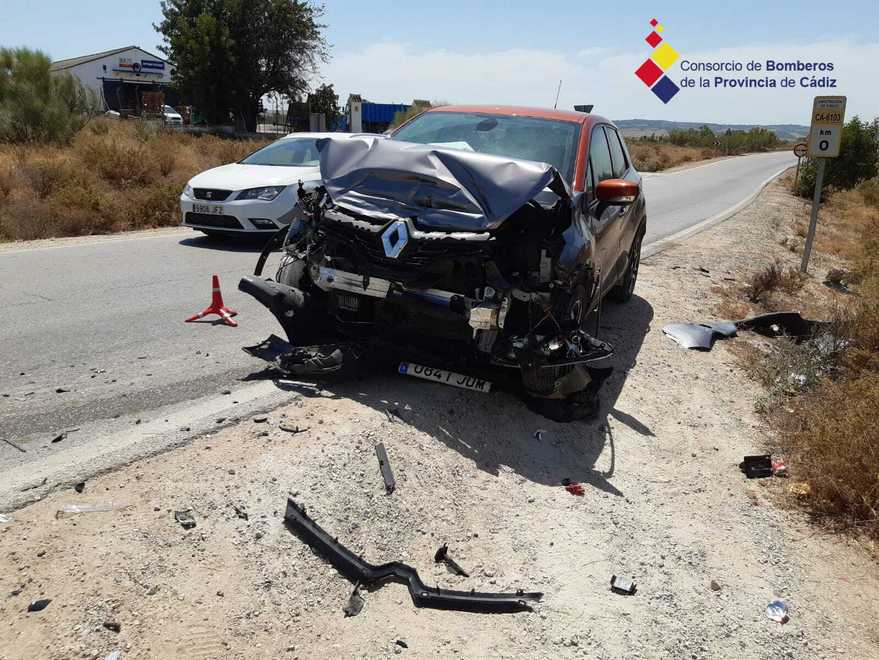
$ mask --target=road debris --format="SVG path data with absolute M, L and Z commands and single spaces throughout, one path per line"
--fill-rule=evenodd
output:
M 297 434 L 307 432 L 311 427 L 301 427 L 283 421 L 279 423 L 278 428 L 283 431 L 293 434 Z
M 404 641 L 399 639 L 395 641 L 396 645 L 402 648 L 409 649 L 408 644 Z
M 22 448 L 22 447 L 10 440 L 6 438 L 2 438 L 3 441 L 15 449 L 23 453 L 26 453 L 26 450 Z
M 787 467 L 784 458 L 780 458 L 772 460 L 771 465 L 772 474 L 777 477 L 787 477 L 788 475 Z
M 195 527 L 196 523 L 192 509 L 184 509 L 173 512 L 175 519 L 183 528 L 187 530 Z
M 361 612 L 365 602 L 359 591 L 360 583 L 356 583 L 347 603 L 343 610 L 345 617 L 352 617 L 357 615 Z
M 110 620 L 103 622 L 102 626 L 106 629 L 118 633 L 121 631 L 121 625 L 118 621 Z
M 621 576 L 613 575 L 610 582 L 612 592 L 623 595 L 634 595 L 637 590 L 637 586 L 631 578 Z
M 460 565 L 448 556 L 448 544 L 444 544 L 435 552 L 434 559 L 435 563 L 443 562 L 455 573 L 464 577 L 469 577 L 469 573 L 464 570 Z
M 57 511 L 55 515 L 56 519 L 61 519 L 75 515 L 88 513 L 107 512 L 126 509 L 132 505 L 124 504 L 106 503 L 108 504 L 67 504 Z
M 84 490 L 86 485 L 84 481 L 83 482 L 79 482 L 75 484 L 73 488 L 77 493 L 81 494 Z
M 757 455 L 745 456 L 743 461 L 739 465 L 741 471 L 745 473 L 746 477 L 749 479 L 771 477 L 773 472 L 771 457 L 768 453 L 763 455 Z
M 52 601 L 52 599 L 45 598 L 43 599 L 35 600 L 28 605 L 27 612 L 31 613 L 35 612 L 39 612 L 45 609 Z
M 543 440 L 543 435 L 547 432 L 543 429 L 538 429 L 534 432 L 533 436 L 536 440 L 541 441 Z
M 785 602 L 781 600 L 773 600 L 766 607 L 765 613 L 768 618 L 779 623 L 784 624 L 789 621 L 789 617 L 788 608 Z
M 667 325 L 662 328 L 663 333 L 675 341 L 684 348 L 710 351 L 716 339 L 734 337 L 737 331 L 735 322 L 721 321 L 710 323 L 676 323 Z
M 265 415 L 259 415 L 261 416 L 256 416 L 253 418 L 253 422 L 258 424 L 267 423 L 269 418 Z
M 238 518 L 245 520 L 249 520 L 249 516 L 244 505 L 242 504 L 232 504 L 232 507 L 236 514 Z
M 395 479 L 389 463 L 388 455 L 384 446 L 383 443 L 378 443 L 375 448 L 376 455 L 379 463 L 381 473 L 384 481 L 387 494 L 391 494 L 395 491 L 396 485 Z
M 713 591 L 718 592 L 716 591 L 721 591 L 722 587 L 721 586 L 716 580 L 712 579 L 709 584 L 710 589 Z
M 310 547 L 327 560 L 344 576 L 356 584 L 377 586 L 390 581 L 404 584 L 408 589 L 414 605 L 418 607 L 488 613 L 512 613 L 532 610 L 531 603 L 540 601 L 544 595 L 538 592 L 492 593 L 448 590 L 426 586 L 414 568 L 397 561 L 378 565 L 371 564 L 341 544 L 306 515 L 305 510 L 290 497 L 285 513 L 285 522 L 289 529 Z
M 0 524 L 7 524 L 13 521 L 14 519 L 12 516 L 5 514 L 0 513 Z
M 567 478 L 564 478 L 561 483 L 564 487 L 566 491 L 573 495 L 582 496 L 586 493 L 585 492 L 583 486 L 577 482 L 574 482 Z

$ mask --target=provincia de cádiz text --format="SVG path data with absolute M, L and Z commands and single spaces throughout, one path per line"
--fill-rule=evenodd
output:
M 681 87 L 697 88 L 812 88 L 831 89 L 837 87 L 837 79 L 832 76 L 834 66 L 833 62 L 762 60 L 736 61 L 699 61 L 683 59 L 680 64 L 681 71 L 685 74 L 704 74 L 702 75 L 686 75 L 681 81 Z

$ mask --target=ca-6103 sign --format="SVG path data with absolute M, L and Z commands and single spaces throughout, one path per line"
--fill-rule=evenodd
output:
M 810 157 L 825 158 L 834 158 L 839 155 L 846 103 L 846 96 L 819 96 L 814 98 L 812 114 L 808 153 Z

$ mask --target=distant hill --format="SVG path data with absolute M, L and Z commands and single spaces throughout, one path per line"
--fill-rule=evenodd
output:
M 684 122 L 661 120 L 639 119 L 613 120 L 626 137 L 636 137 L 653 134 L 666 136 L 671 129 L 682 129 L 699 128 L 705 124 L 715 132 L 722 132 L 728 129 L 737 130 L 748 130 L 756 126 L 760 126 L 774 132 L 781 140 L 792 140 L 805 137 L 809 130 L 808 126 L 792 124 L 759 125 L 755 124 L 722 124 L 706 122 Z

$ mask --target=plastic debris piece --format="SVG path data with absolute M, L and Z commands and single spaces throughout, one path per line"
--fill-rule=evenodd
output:
M 611 579 L 611 591 L 623 595 L 634 595 L 637 590 L 637 586 L 631 578 L 621 576 L 613 575 Z
M 583 496 L 585 493 L 584 489 L 582 485 L 567 478 L 562 480 L 562 484 L 565 488 L 566 491 L 573 495 L 579 496 Z
M 435 552 L 434 561 L 437 563 L 444 562 L 452 571 L 461 576 L 465 577 L 469 577 L 469 574 L 456 562 L 448 556 L 448 544 L 444 544 Z
M 89 513 L 108 512 L 125 509 L 132 505 L 126 504 L 120 504 L 109 503 L 105 504 L 69 504 L 65 505 L 56 512 L 56 520 L 74 515 Z
M 79 482 L 74 485 L 74 489 L 76 492 L 81 494 L 84 491 L 85 487 L 85 482 L 83 481 L 84 482 Z
M 788 608 L 785 602 L 780 600 L 774 600 L 767 605 L 765 613 L 768 618 L 779 623 L 784 624 L 789 621 L 789 617 Z
M 537 429 L 534 433 L 534 438 L 539 441 L 543 441 L 543 434 L 547 432 L 543 429 Z
M 175 520 L 186 530 L 196 527 L 196 522 L 193 513 L 191 509 L 186 509 L 182 510 L 176 511 L 174 513 Z
M 365 602 L 359 591 L 360 584 L 357 582 L 350 596 L 347 604 L 343 609 L 345 617 L 352 617 L 358 615 L 362 610 Z
M 300 427 L 296 425 L 289 424 L 285 422 L 281 422 L 279 425 L 279 429 L 292 434 L 297 434 L 305 432 L 309 430 L 309 427 Z
M 106 621 L 102 624 L 105 629 L 118 633 L 121 631 L 121 624 L 117 621 L 109 620 L 111 621 Z
M 5 514 L 0 513 L 0 524 L 6 524 L 11 522 L 15 519 L 12 516 Z
M 739 466 L 742 472 L 750 479 L 767 477 L 772 476 L 772 463 L 770 454 L 759 455 L 745 456 L 743 461 Z
M 771 465 L 772 472 L 774 476 L 781 477 L 788 477 L 787 467 L 785 462 L 783 458 L 778 459 L 772 460 Z
M 391 468 L 386 450 L 383 443 L 378 443 L 375 447 L 375 451 L 379 463 L 380 469 L 387 493 L 389 495 L 395 491 L 396 485 L 395 479 Z
M 106 658 L 105 660 L 119 660 L 119 659 L 121 655 L 121 651 L 118 649 L 114 649 Z
M 404 641 L 399 639 L 395 641 L 396 645 L 402 648 L 404 648 L 409 649 L 408 644 Z
M 51 603 L 51 599 L 46 598 L 33 601 L 28 606 L 27 610 L 29 613 L 34 612 L 39 612 L 43 610 Z

